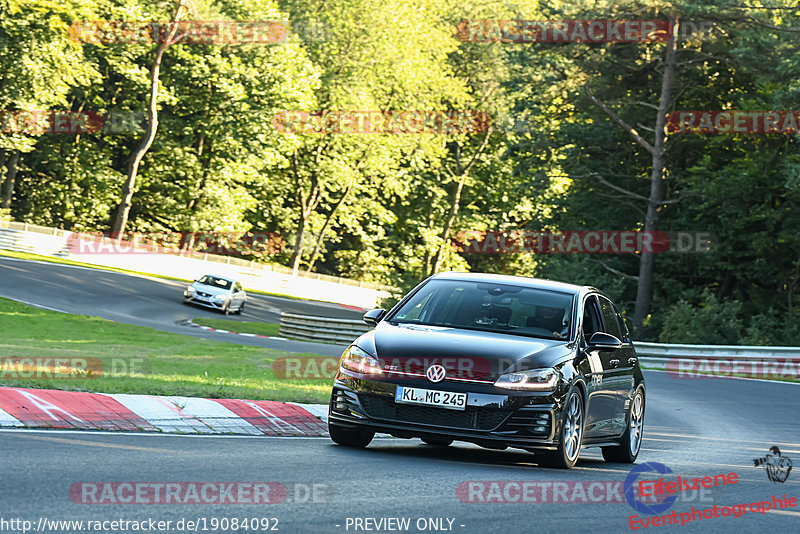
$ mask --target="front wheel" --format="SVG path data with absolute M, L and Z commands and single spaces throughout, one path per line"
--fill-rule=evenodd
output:
M 616 446 L 602 447 L 602 454 L 604 459 L 609 462 L 632 463 L 636 460 L 639 452 L 643 437 L 644 414 L 645 408 L 645 396 L 643 388 L 640 387 L 636 392 L 631 403 L 627 427 L 625 432 L 621 438 L 620 444 Z
M 558 447 L 556 451 L 541 453 L 539 464 L 548 467 L 564 468 L 569 469 L 576 465 L 581 448 L 584 424 L 584 412 L 582 395 L 577 389 L 573 389 L 570 393 L 563 409 L 563 420 L 561 426 Z
M 364 448 L 370 443 L 374 436 L 374 432 L 356 429 L 345 428 L 334 424 L 329 423 L 328 427 L 330 436 L 333 441 L 339 445 L 349 447 L 360 448 Z

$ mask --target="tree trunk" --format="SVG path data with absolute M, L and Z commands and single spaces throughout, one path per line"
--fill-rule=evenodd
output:
M 5 182 L 6 168 L 5 163 L 6 153 L 6 149 L 0 147 L 0 209 L 4 208 L 4 203 L 2 199 L 2 195 L 3 187 Z
M 351 188 L 349 185 L 345 190 L 340 198 L 333 206 L 327 216 L 317 238 L 314 249 L 311 256 L 307 270 L 311 271 L 318 257 L 324 238 L 324 234 L 332 219 L 338 209 L 348 195 Z
M 455 172 L 448 170 L 451 176 L 458 177 L 458 181 L 451 198 L 450 210 L 441 235 L 443 242 L 435 255 L 431 269 L 431 274 L 436 274 L 441 266 L 443 259 L 445 247 L 450 246 L 448 240 L 460 207 L 460 201 L 464 186 L 471 170 L 480 155 L 485 149 L 493 129 L 489 127 L 486 132 L 482 142 L 470 161 L 466 166 L 462 166 L 461 153 L 461 146 L 459 142 L 454 142 L 454 152 L 456 168 Z
M 308 225 L 311 215 L 319 204 L 321 197 L 321 190 L 315 169 L 311 171 L 311 186 L 307 196 L 299 174 L 298 155 L 297 150 L 295 150 L 292 157 L 292 165 L 297 191 L 295 201 L 300 209 L 300 215 L 297 228 L 293 252 L 290 262 L 293 275 L 297 275 L 302 257 L 305 240 L 305 232 Z
M 7 164 L 6 178 L 3 190 L 2 201 L 1 207 L 4 209 L 10 208 L 15 188 L 15 181 L 18 169 L 19 155 L 19 151 L 14 151 L 13 154 Z
M 307 223 L 307 218 L 304 212 L 300 219 L 296 233 L 293 254 L 290 262 L 293 275 L 297 275 L 299 271 L 299 267 L 302 256 L 302 252 L 305 241 L 305 230 Z
M 652 158 L 652 168 L 650 190 L 644 228 L 645 232 L 655 232 L 658 228 L 664 190 L 664 176 L 666 164 L 666 117 L 669 109 L 674 79 L 677 45 L 677 37 L 679 30 L 679 21 L 677 17 L 672 26 L 672 34 L 666 43 L 665 62 L 660 99 L 657 112 Z M 649 315 L 653 290 L 654 257 L 652 252 L 642 251 L 640 261 L 636 300 L 633 320 L 635 332 L 641 337 L 645 321 Z
M 431 270 L 432 255 L 430 249 L 426 244 L 422 265 L 422 275 L 420 281 L 424 280 L 428 277 Z M 429 228 L 433 227 L 435 220 L 435 213 L 436 200 L 437 202 L 435 191 L 430 198 L 429 208 L 426 221 Z M 439 182 L 439 176 L 437 172 L 437 187 Z
M 123 186 L 121 201 L 112 229 L 112 235 L 117 239 L 121 239 L 127 224 L 138 171 L 141 161 L 153 143 L 157 130 L 158 123 L 157 116 L 157 105 L 159 76 L 160 68 L 165 50 L 172 42 L 178 29 L 177 23 L 184 7 L 184 0 L 177 0 L 177 5 L 172 20 L 172 24 L 163 42 L 159 44 L 151 71 L 150 82 L 149 109 L 149 116 L 146 134 L 139 146 L 131 155 L 127 169 L 127 177 Z
M 441 236 L 444 242 L 437 252 L 435 256 L 431 270 L 431 274 L 436 274 L 441 266 L 443 259 L 444 248 L 448 246 L 447 241 L 459 211 L 460 205 L 460 201 L 467 174 L 462 174 L 457 184 L 451 199 L 451 203 L 449 213 L 444 226 Z

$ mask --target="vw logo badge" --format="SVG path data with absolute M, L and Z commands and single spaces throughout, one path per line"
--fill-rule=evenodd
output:
M 437 383 L 442 381 L 445 377 L 446 373 L 446 369 L 442 365 L 436 364 L 429 367 L 426 372 L 426 377 L 432 382 Z

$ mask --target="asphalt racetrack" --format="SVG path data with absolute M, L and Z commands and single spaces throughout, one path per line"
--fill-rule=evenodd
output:
M 410 532 L 433 532 L 415 527 L 419 518 L 448 518 L 453 520 L 450 532 L 466 533 L 630 532 L 629 515 L 642 515 L 626 503 L 561 502 L 544 504 L 537 502 L 462 502 L 455 492 L 460 483 L 471 481 L 599 482 L 622 483 L 632 466 L 604 462 L 594 448 L 583 453 L 575 470 L 538 468 L 534 455 L 521 451 L 492 451 L 464 444 L 441 449 L 424 445 L 418 440 L 378 438 L 365 450 L 350 450 L 333 444 L 327 438 L 209 437 L 169 435 L 12 430 L 0 432 L 0 448 L 3 452 L 3 480 L 0 486 L 0 518 L 16 517 L 37 522 L 41 518 L 52 520 L 189 520 L 230 518 L 277 518 L 279 532 L 320 534 L 354 532 L 355 518 L 411 518 Z M 798 386 L 726 379 L 678 380 L 658 372 L 647 372 L 648 396 L 645 439 L 638 463 L 661 462 L 682 478 L 737 473 L 737 483 L 717 489 L 688 493 L 662 514 L 770 500 L 773 495 L 800 498 L 800 473 L 792 472 L 784 483 L 770 482 L 764 469 L 752 463 L 777 444 L 785 456 L 800 459 L 797 400 Z M 86 504 L 69 499 L 70 486 L 84 482 L 278 482 L 286 488 L 286 499 L 277 504 Z M 797 532 L 800 511 L 794 510 L 705 519 L 679 526 L 650 526 L 646 532 Z M 655 473 L 644 474 L 643 478 L 659 478 Z
M 183 291 L 188 284 L 181 282 L 46 262 L 20 260 L 0 256 L 0 296 L 10 298 L 64 312 L 100 317 L 119 322 L 154 328 L 160 330 L 206 338 L 296 352 L 307 352 L 339 356 L 344 347 L 310 342 L 244 337 L 212 332 L 180 325 L 181 321 L 198 317 L 210 317 L 246 321 L 279 322 L 281 312 L 351 319 L 359 319 L 362 313 L 336 304 L 266 296 L 249 292 L 247 306 L 242 316 L 235 315 L 225 316 L 221 313 L 196 306 L 182 304 Z

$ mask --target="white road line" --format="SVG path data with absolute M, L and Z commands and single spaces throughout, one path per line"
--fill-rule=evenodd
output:
M 750 381 L 763 382 L 773 384 L 783 384 L 800 385 L 800 382 L 790 382 L 755 378 L 741 377 L 724 376 L 712 375 L 697 375 L 697 377 L 687 378 L 674 378 L 677 380 L 700 380 L 705 379 L 709 380 L 718 379 L 746 380 Z M 670 373 L 675 374 L 675 371 L 670 371 L 655 369 L 644 368 L 641 370 L 648 372 Z
M 767 513 L 783 514 L 788 515 L 800 517 L 800 512 L 796 511 L 782 510 L 768 510 Z
M 5 296 L 2 298 L 5 298 L 34 307 L 51 311 L 62 313 L 72 313 L 63 310 L 42 305 L 19 299 L 13 297 Z
M 144 438 L 153 437 L 203 438 L 224 439 L 230 439 L 232 438 L 243 439 L 314 439 L 327 438 L 327 436 L 269 436 L 261 434 L 257 435 L 215 434 L 189 434 L 167 433 L 143 432 L 115 431 L 107 431 L 64 429 L 48 429 L 4 428 L 0 430 L 0 434 L 25 433 L 68 434 L 85 434 L 93 436 L 101 435 L 114 436 L 136 436 Z

